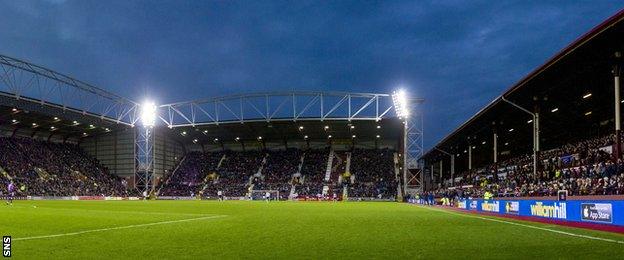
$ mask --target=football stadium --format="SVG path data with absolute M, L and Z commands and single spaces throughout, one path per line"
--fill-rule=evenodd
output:
M 3 237 L 3 256 L 19 259 L 279 259 L 457 259 L 462 258 L 509 259 L 552 258 L 611 259 L 624 257 L 624 173 L 621 122 L 621 75 L 624 70 L 624 8 L 597 24 L 523 77 L 499 92 L 495 98 L 427 148 L 425 126 L 450 124 L 443 118 L 425 121 L 429 97 L 420 95 L 417 86 L 399 85 L 390 91 L 325 89 L 317 91 L 277 88 L 270 91 L 253 91 L 215 96 L 198 93 L 185 100 L 164 102 L 146 96 L 134 97 L 117 94 L 116 88 L 98 86 L 20 54 L 0 53 L 0 233 Z

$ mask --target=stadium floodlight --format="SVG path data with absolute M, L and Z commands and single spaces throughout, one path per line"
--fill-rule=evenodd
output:
M 380 138 L 380 135 L 376 135 L 376 138 Z
M 392 95 L 392 97 L 396 114 L 399 118 L 403 118 L 409 116 L 408 100 L 408 96 L 405 90 L 403 89 L 399 89 L 401 90 L 395 91 Z
M 140 105 L 140 116 L 141 122 L 144 127 L 151 127 L 155 125 L 157 114 L 157 107 L 153 101 L 145 101 L 144 103 Z

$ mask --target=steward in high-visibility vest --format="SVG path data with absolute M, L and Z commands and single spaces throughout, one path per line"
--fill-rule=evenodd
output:
M 493 194 L 491 192 L 487 191 L 484 193 L 484 199 L 487 200 L 491 200 L 493 198 Z

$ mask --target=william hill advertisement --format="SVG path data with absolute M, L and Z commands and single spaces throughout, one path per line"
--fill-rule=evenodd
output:
M 613 200 L 595 201 L 582 201 L 570 200 L 566 201 L 546 200 L 464 200 L 458 202 L 458 207 L 462 209 L 486 212 L 491 212 L 506 215 L 514 215 L 548 219 L 555 221 L 563 221 L 590 222 L 599 224 L 624 226 L 624 200 L 618 201 Z
M 566 202 L 548 202 L 536 201 L 530 205 L 530 215 L 539 217 L 559 219 L 563 219 L 563 220 L 567 219 L 566 208 Z
M 481 209 L 482 211 L 491 212 L 496 212 L 496 213 L 500 212 L 500 202 L 498 201 L 483 201 L 481 204 Z

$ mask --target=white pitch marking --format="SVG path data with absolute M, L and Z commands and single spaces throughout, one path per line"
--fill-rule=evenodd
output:
M 20 238 L 14 238 L 13 241 L 31 240 L 38 239 L 43 239 L 59 237 L 66 236 L 71 236 L 84 234 L 89 233 L 100 232 L 114 230 L 135 228 L 140 227 L 160 225 L 176 223 L 194 221 L 199 220 L 212 219 L 225 217 L 228 215 L 217 215 L 215 216 L 207 216 L 203 217 L 186 219 L 166 221 L 157 222 L 141 224 L 132 225 L 116 227 L 88 230 L 66 233 L 40 236 L 36 236 Z
M 602 241 L 607 242 L 620 244 L 624 244 L 624 241 L 605 238 L 597 237 L 586 235 L 582 235 L 563 231 L 552 229 L 535 226 L 502 220 L 469 215 L 465 214 L 457 213 L 446 210 L 435 209 L 427 207 L 421 207 L 426 208 L 433 211 L 443 212 L 449 214 L 465 217 L 474 218 L 490 221 L 509 224 L 519 226 L 535 229 L 556 233 L 570 236 L 589 239 Z
M 205 214 L 195 213 L 174 213 L 166 212 L 132 211 L 109 210 L 91 209 L 84 209 L 72 208 L 50 207 L 44 207 L 36 206 L 39 208 L 48 210 L 69 211 L 79 211 L 83 212 L 88 211 L 105 212 L 112 213 L 122 213 L 135 214 L 158 215 L 166 215 L 187 216 L 205 216 Z M 15 207 L 30 209 L 35 205 L 26 206 L 16 205 Z

